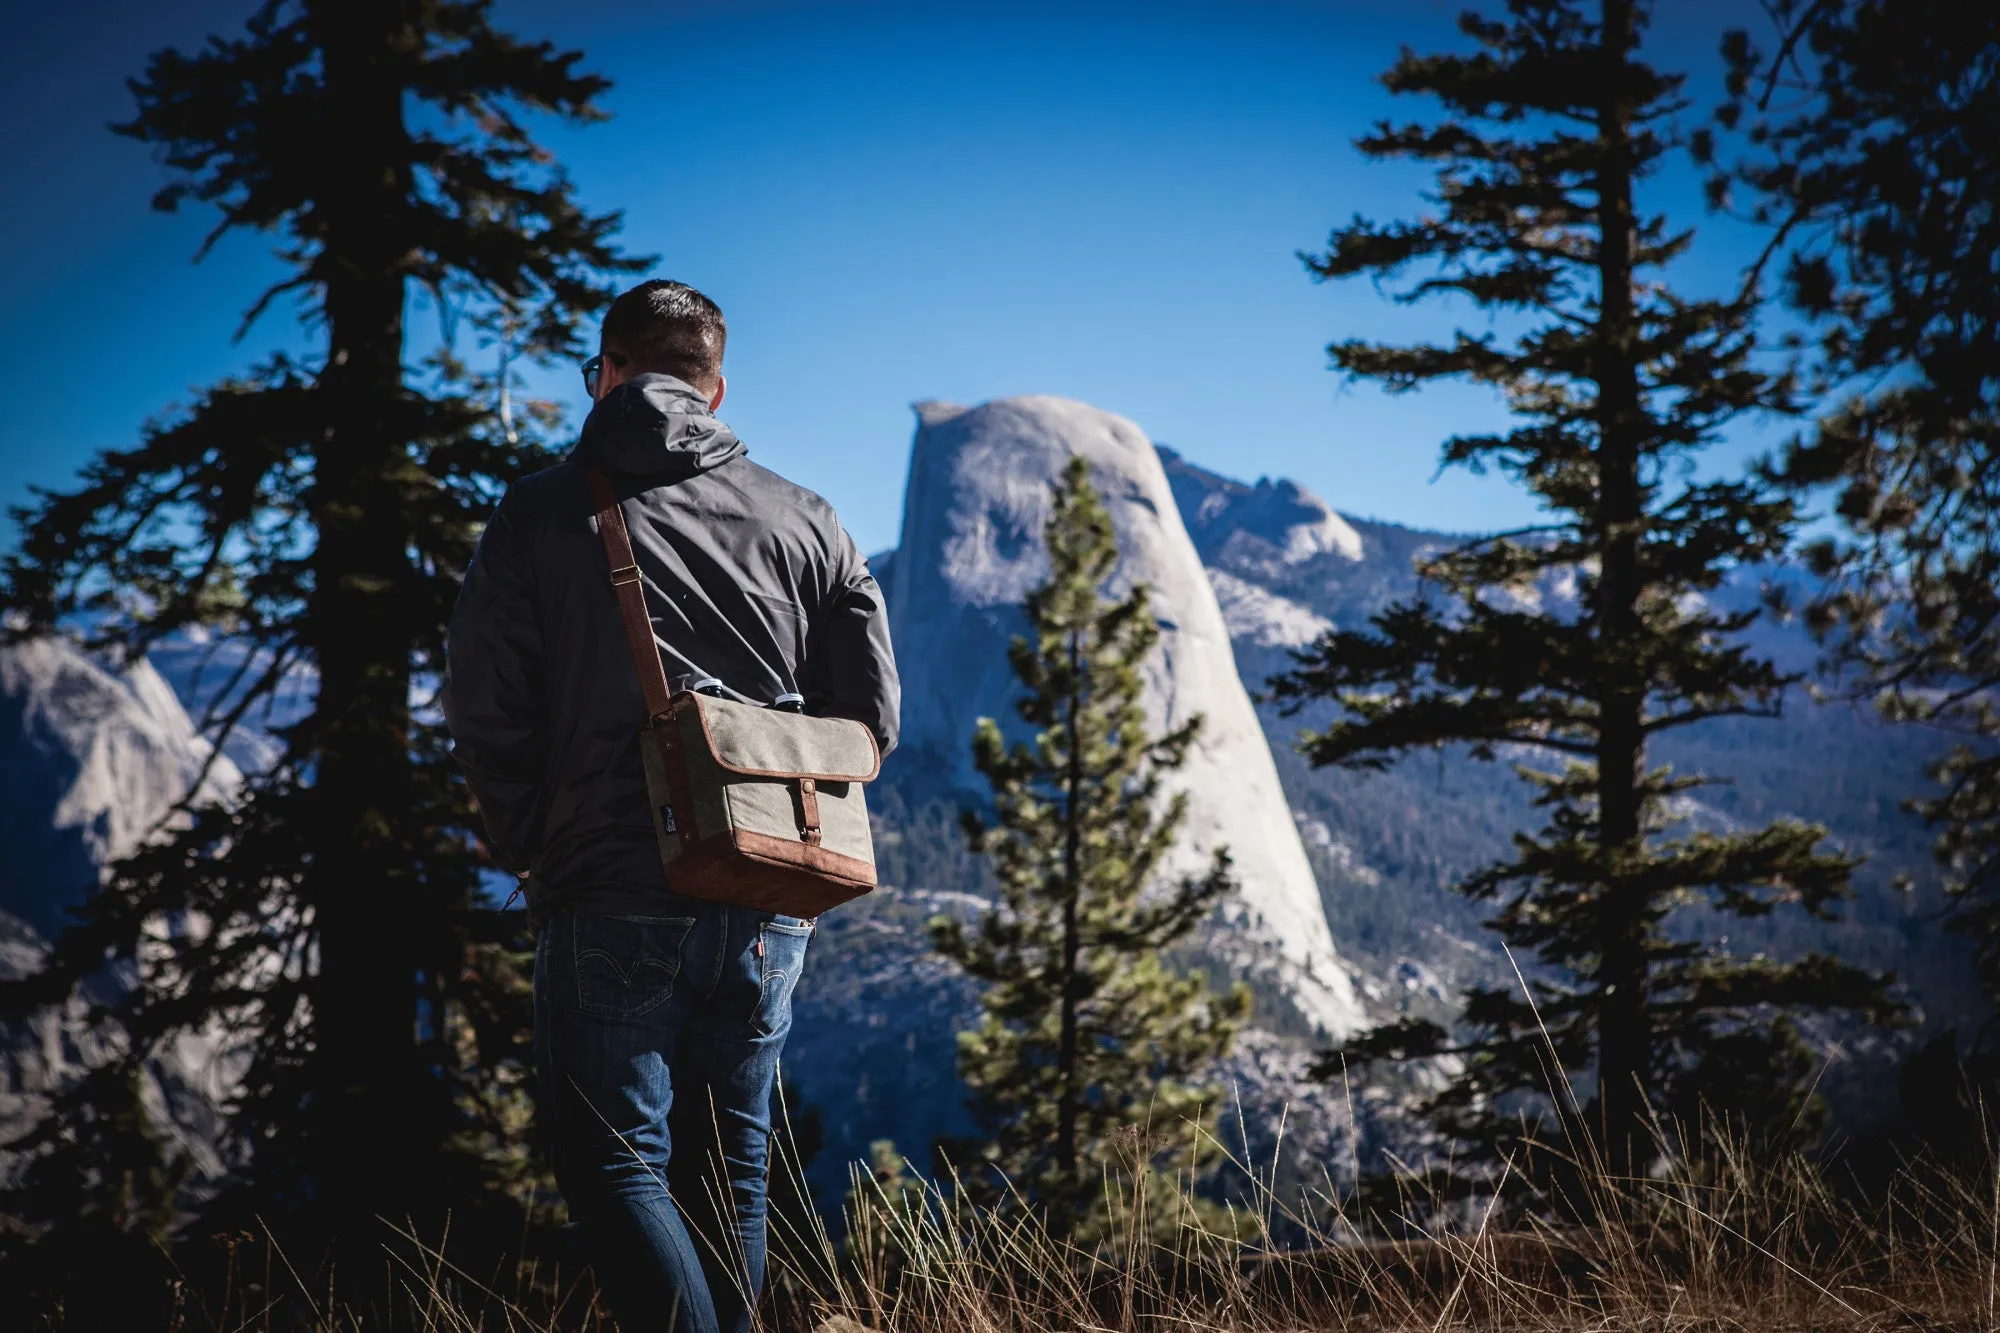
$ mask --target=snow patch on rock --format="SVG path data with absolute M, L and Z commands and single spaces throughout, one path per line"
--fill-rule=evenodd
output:
M 1333 628 L 1332 623 L 1302 605 L 1218 568 L 1208 573 L 1231 640 L 1247 640 L 1262 648 L 1298 648 L 1308 645 Z

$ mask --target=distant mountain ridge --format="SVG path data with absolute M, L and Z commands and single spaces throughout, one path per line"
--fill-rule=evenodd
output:
M 1883 723 L 1866 703 L 1818 698 L 1802 685 L 1793 691 L 1780 719 L 1726 718 L 1669 734 L 1653 746 L 1652 761 L 1722 779 L 1682 802 L 1695 826 L 1749 826 L 1787 815 L 1826 825 L 1832 843 L 1867 857 L 1855 879 L 1856 896 L 1838 923 L 1816 925 L 1786 914 L 1729 925 L 1722 942 L 1734 952 L 1791 954 L 1812 947 L 1900 975 L 1920 1019 L 1931 1028 L 1974 1025 L 1987 1013 L 1962 940 L 1945 935 L 1929 833 L 1903 804 L 1929 787 L 1924 765 L 1948 745 L 1948 737 Z M 1294 747 L 1299 730 L 1327 716 L 1323 705 L 1289 717 L 1266 703 L 1258 709 L 1314 865 L 1336 941 L 1363 972 L 1363 993 L 1380 1009 L 1451 1016 L 1456 987 L 1468 981 L 1513 985 L 1512 968 L 1481 923 L 1486 910 L 1448 891 L 1467 872 L 1508 855 L 1511 831 L 1541 823 L 1512 763 L 1548 764 L 1550 757 L 1516 753 L 1486 765 L 1458 750 L 1415 754 L 1380 775 L 1309 769 Z M 1286 670 L 1311 623 L 1359 630 L 1390 603 L 1421 594 L 1414 561 L 1469 538 L 1343 515 L 1362 552 L 1307 549 L 1295 560 L 1244 562 L 1245 542 L 1219 526 L 1208 534 L 1209 572 L 1227 606 L 1239 672 L 1253 692 L 1274 672 Z M 1245 495 L 1281 490 L 1275 482 L 1249 486 L 1161 450 L 1182 509 L 1215 509 L 1248 526 L 1257 553 L 1289 547 L 1286 526 L 1321 524 L 1333 508 L 1299 488 L 1286 489 L 1287 508 L 1271 518 L 1244 504 Z M 1821 1086 L 1858 1116 L 1885 1094 L 1879 1071 L 1893 1040 L 1818 1023 L 1831 1064 Z M 1764 616 L 1744 634 L 1746 645 L 1789 671 L 1811 673 L 1819 653 L 1803 626 Z M 1812 580 L 1796 565 L 1740 569 L 1706 598 L 1720 610 L 1756 609 L 1770 584 L 1809 593 Z M 1552 575 L 1525 596 L 1559 614 L 1577 596 L 1574 579 Z M 1915 881 L 1909 892 L 1896 887 L 1899 873 Z
M 1453 881 L 1505 851 L 1509 832 L 1537 819 L 1511 769 L 1443 751 L 1367 776 L 1307 768 L 1293 742 L 1314 712 L 1291 718 L 1250 696 L 1328 626 L 1353 628 L 1418 586 L 1412 560 L 1461 538 L 1344 514 L 1291 481 L 1237 481 L 1149 443 L 1136 425 L 1076 402 L 1034 398 L 920 409 L 902 543 L 873 562 L 888 593 L 906 682 L 905 741 L 872 797 L 885 889 L 823 920 L 799 995 L 785 1072 L 823 1117 L 828 1145 L 811 1176 L 828 1198 L 845 1188 L 845 1164 L 885 1137 L 921 1162 L 932 1137 L 965 1129 L 954 1070 L 954 1034 L 974 1016 L 973 991 L 930 951 L 925 922 L 933 913 L 978 911 L 982 869 L 964 850 L 954 814 L 982 794 L 966 754 L 973 717 L 1010 715 L 1006 639 L 1019 626 L 1018 600 L 1041 575 L 1039 537 L 1049 482 L 1072 449 L 1093 459 L 1131 552 L 1121 575 L 1153 583 L 1166 632 L 1153 690 L 1163 718 L 1200 710 L 1211 719 L 1210 745 L 1196 765 L 1198 838 L 1229 843 L 1256 881 L 1234 926 L 1209 942 L 1208 965 L 1259 976 L 1259 1024 L 1223 1073 L 1243 1107 L 1240 1150 L 1269 1161 L 1279 1123 L 1301 1176 L 1412 1132 L 1393 1078 L 1339 1090 L 1304 1081 L 1309 1052 L 1357 1023 L 1408 1011 L 1448 1017 L 1458 984 L 1511 976 L 1480 923 L 1482 910 L 1448 891 Z M 208 752 L 183 708 L 204 702 L 216 677 L 196 670 L 211 646 L 187 642 L 122 675 L 58 643 L 0 651 L 0 914 L 0 973 L 26 969 L 107 858 L 132 847 L 182 793 Z M 1938 740 L 1876 722 L 1865 707 L 1799 701 L 1781 722 L 1736 720 L 1700 727 L 1660 748 L 1660 760 L 1730 776 L 1733 784 L 1698 793 L 1696 818 L 1749 823 L 1785 813 L 1826 822 L 1840 843 L 1871 854 L 1846 923 L 1803 931 L 1777 923 L 1732 928 L 1742 950 L 1828 946 L 1856 962 L 1901 970 L 1930 1022 L 1967 1021 L 1979 1005 L 1962 947 L 1940 933 L 1925 831 L 1902 810 Z M 90 1052 L 91 1035 L 72 1012 L 0 1039 L 0 1138 Z M 155 1065 L 149 1098 L 213 1165 L 224 1062 L 192 1048 Z M 1842 1051 L 1824 1086 L 1865 1101 L 1877 1052 L 1848 1034 L 1828 1033 L 1828 1050 Z M 1794 627 L 1760 628 L 1758 646 L 1809 661 L 1810 645 Z M 254 766 L 271 748 L 254 726 L 229 752 Z M 1747 605 L 1767 571 L 1751 571 L 1716 597 Z M 206 799 L 227 799 L 236 769 L 220 758 Z M 1897 870 L 1917 876 L 1913 894 L 1891 888 Z

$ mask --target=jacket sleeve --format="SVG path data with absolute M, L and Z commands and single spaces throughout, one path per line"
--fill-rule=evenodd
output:
M 529 870 L 539 848 L 546 784 L 548 740 L 541 705 L 543 646 L 535 608 L 529 543 L 503 503 L 488 524 L 463 582 L 449 627 L 443 703 L 454 756 L 461 766 L 482 815 L 491 852 L 505 868 L 517 874 Z
M 888 614 L 882 592 L 852 540 L 842 530 L 836 584 L 820 617 L 816 641 L 808 645 L 808 706 L 817 715 L 853 718 L 872 728 L 884 757 L 896 747 L 900 722 L 900 683 L 890 640 Z

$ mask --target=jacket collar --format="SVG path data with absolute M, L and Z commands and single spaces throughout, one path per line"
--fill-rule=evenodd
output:
M 679 477 L 712 470 L 746 454 L 746 447 L 709 409 L 706 395 L 677 378 L 660 374 L 642 374 L 617 386 L 591 409 L 572 458 L 616 474 Z

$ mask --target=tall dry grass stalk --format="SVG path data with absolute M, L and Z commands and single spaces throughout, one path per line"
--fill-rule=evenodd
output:
M 1550 1149 L 1565 1171 L 1507 1168 L 1476 1180 L 1405 1170 L 1385 1203 L 1369 1207 L 1331 1182 L 1287 1201 L 1240 1158 L 1228 1163 L 1250 1204 L 1224 1230 L 1202 1226 L 1181 1182 L 1126 1168 L 1104 1173 L 1112 1220 L 1108 1237 L 1090 1248 L 1049 1232 L 1039 1212 L 1019 1199 L 995 1209 L 969 1207 L 946 1182 L 880 1178 L 856 1166 L 844 1217 L 834 1224 L 814 1214 L 773 1217 L 771 1288 L 761 1327 L 789 1333 L 844 1319 L 884 1333 L 1167 1333 L 1171 1330 L 1588 1333 L 1609 1329 L 1863 1330 L 1916 1328 L 2000 1332 L 2000 1178 L 1908 1162 L 1883 1191 L 1837 1189 L 1839 1170 L 1796 1153 L 1762 1158 L 1731 1137 L 1660 1131 L 1661 1163 L 1647 1179 L 1616 1179 Z M 222 1291 L 184 1294 L 168 1327 L 176 1333 L 352 1333 L 393 1327 L 433 1333 L 553 1333 L 614 1327 L 594 1306 L 587 1275 L 529 1269 L 481 1274 L 454 1265 L 449 1235 L 434 1241 L 387 1227 L 375 1295 L 355 1305 L 349 1281 L 295 1268 L 270 1238 L 244 1238 Z M 800 1163 L 781 1149 L 775 1169 L 796 1174 Z M 1567 1197 L 1527 1179 L 1564 1179 Z
M 1363 1215 L 1356 1195 L 1332 1186 L 1286 1202 L 1241 1161 L 1234 1162 L 1256 1207 L 1225 1233 L 1192 1226 L 1197 1211 L 1146 1195 L 1158 1178 L 1107 1173 L 1105 1189 L 1123 1200 L 1111 1242 L 1086 1250 L 1047 1232 L 1033 1208 L 964 1208 L 947 1186 L 887 1189 L 857 1171 L 844 1252 L 820 1236 L 777 1238 L 786 1325 L 811 1327 L 805 1309 L 894 1333 L 999 1333 L 1083 1330 L 1441 1330 L 1753 1329 L 2000 1328 L 2000 1186 L 1990 1171 L 1978 1178 L 1910 1162 L 1875 1202 L 1836 1188 L 1837 1171 L 1794 1152 L 1765 1161 L 1728 1136 L 1661 1135 L 1661 1165 L 1646 1179 L 1616 1179 L 1563 1153 L 1559 1171 L 1503 1171 L 1473 1182 L 1409 1170 L 1398 1174 L 1392 1202 Z M 1567 1199 L 1521 1183 L 1525 1174 L 1566 1180 Z M 1165 1239 L 1147 1219 L 1162 1211 L 1190 1222 Z M 1293 1240 L 1282 1249 L 1262 1239 L 1276 1234 Z

